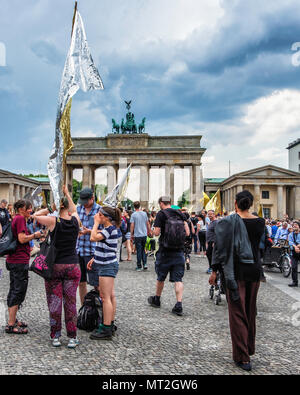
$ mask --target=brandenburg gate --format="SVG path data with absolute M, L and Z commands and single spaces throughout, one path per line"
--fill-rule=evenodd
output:
M 200 208 L 199 200 L 202 196 L 204 186 L 201 165 L 201 157 L 206 150 L 200 146 L 202 136 L 198 135 L 194 136 L 160 136 L 162 137 L 151 136 L 145 133 L 140 134 L 109 134 L 105 137 L 93 138 L 73 138 L 74 149 L 68 154 L 67 161 L 67 182 L 70 189 L 72 189 L 73 169 L 83 168 L 83 175 L 82 177 L 83 187 L 95 188 L 95 170 L 98 168 L 107 168 L 107 179 L 108 193 L 112 190 L 117 181 L 117 175 L 120 168 L 125 168 L 128 164 L 132 163 L 132 168 L 140 168 L 140 200 L 143 207 L 148 207 L 149 201 L 149 174 L 150 168 L 164 168 L 165 172 L 165 194 L 170 196 L 174 204 L 174 168 L 190 168 L 191 203 L 195 210 Z
M 117 181 L 118 169 L 124 169 L 131 163 L 133 168 L 140 168 L 140 201 L 143 207 L 148 208 L 149 204 L 149 174 L 151 168 L 164 168 L 165 174 L 165 188 L 164 195 L 169 195 L 174 204 L 174 168 L 189 168 L 190 182 L 190 191 L 191 203 L 195 210 L 200 208 L 199 200 L 202 196 L 204 184 L 201 166 L 201 159 L 205 149 L 200 146 L 202 136 L 198 135 L 192 136 L 151 136 L 145 132 L 145 117 L 138 126 L 135 121 L 134 115 L 131 111 L 131 101 L 125 101 L 127 109 L 126 122 L 122 119 L 121 126 L 112 118 L 112 133 L 103 138 L 73 138 L 74 147 L 67 156 L 67 182 L 69 190 L 72 190 L 73 169 L 83 168 L 82 187 L 95 187 L 95 169 L 107 168 L 107 181 L 108 193 L 112 191 Z

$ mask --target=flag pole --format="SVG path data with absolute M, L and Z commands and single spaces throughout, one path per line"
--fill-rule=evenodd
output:
M 74 28 L 76 13 L 77 13 L 78 3 L 79 2 L 75 1 L 74 12 L 72 20 L 72 24 L 71 39 L 73 35 L 73 33 Z M 63 184 L 66 185 L 66 178 L 67 169 L 66 162 L 66 158 L 64 159 L 63 168 L 63 174 L 64 180 Z

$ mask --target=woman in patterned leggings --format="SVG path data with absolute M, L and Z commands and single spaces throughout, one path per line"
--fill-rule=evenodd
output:
M 76 252 L 76 242 L 78 235 L 80 222 L 75 205 L 66 187 L 64 187 L 64 192 L 66 197 L 62 199 L 59 218 L 47 216 L 47 210 L 41 210 L 37 213 L 34 216 L 40 224 L 47 226 L 52 233 L 55 234 L 55 246 L 57 250 L 56 260 L 54 266 L 52 280 L 45 280 L 45 285 L 47 300 L 50 316 L 50 328 L 51 326 L 50 336 L 53 346 L 58 347 L 61 345 L 60 340 L 62 326 L 61 322 L 62 316 L 62 304 L 64 307 L 66 328 L 69 339 L 68 348 L 75 348 L 79 343 L 77 336 L 77 320 L 76 297 L 77 289 L 80 281 L 81 273 Z

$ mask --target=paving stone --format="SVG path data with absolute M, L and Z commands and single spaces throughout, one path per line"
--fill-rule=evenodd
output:
M 293 310 L 292 306 L 295 301 L 289 296 L 267 283 L 261 284 L 258 300 L 257 333 L 256 355 L 252 358 L 253 371 L 249 373 L 238 370 L 231 359 L 231 342 L 228 321 L 227 305 L 224 296 L 221 305 L 217 306 L 208 297 L 209 290 L 206 259 L 192 255 L 191 270 L 185 273 L 184 284 L 183 317 L 174 316 L 170 313 L 175 303 L 175 297 L 173 285 L 167 281 L 161 300 L 161 309 L 154 309 L 148 305 L 147 298 L 155 293 L 156 278 L 153 259 L 149 259 L 149 268 L 147 272 L 135 272 L 135 262 L 121 262 L 118 276 L 116 280 L 117 312 L 116 322 L 118 327 L 117 333 L 111 342 L 97 342 L 89 339 L 89 334 L 83 331 L 77 332 L 82 344 L 74 350 L 67 349 L 68 340 L 64 329 L 62 340 L 63 346 L 57 350 L 53 348 L 49 340 L 49 315 L 47 307 L 43 280 L 31 272 L 26 300 L 20 312 L 19 318 L 28 321 L 30 334 L 23 336 L 7 335 L 2 327 L 0 331 L 0 374 L 148 374 L 158 375 L 195 374 L 300 374 L 300 355 L 298 351 L 299 327 L 292 325 Z M 5 303 L 9 285 L 9 277 L 5 267 L 4 259 L 0 259 L 0 266 L 3 270 L 3 276 L 0 280 L 0 303 Z

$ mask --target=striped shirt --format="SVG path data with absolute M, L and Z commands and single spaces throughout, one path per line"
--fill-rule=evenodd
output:
M 118 230 L 116 226 L 113 225 L 103 229 L 100 233 L 104 236 L 104 239 L 96 243 L 96 246 L 94 256 L 94 262 L 97 264 L 109 264 L 117 261 L 117 256 L 118 238 L 119 238 L 118 234 Z

